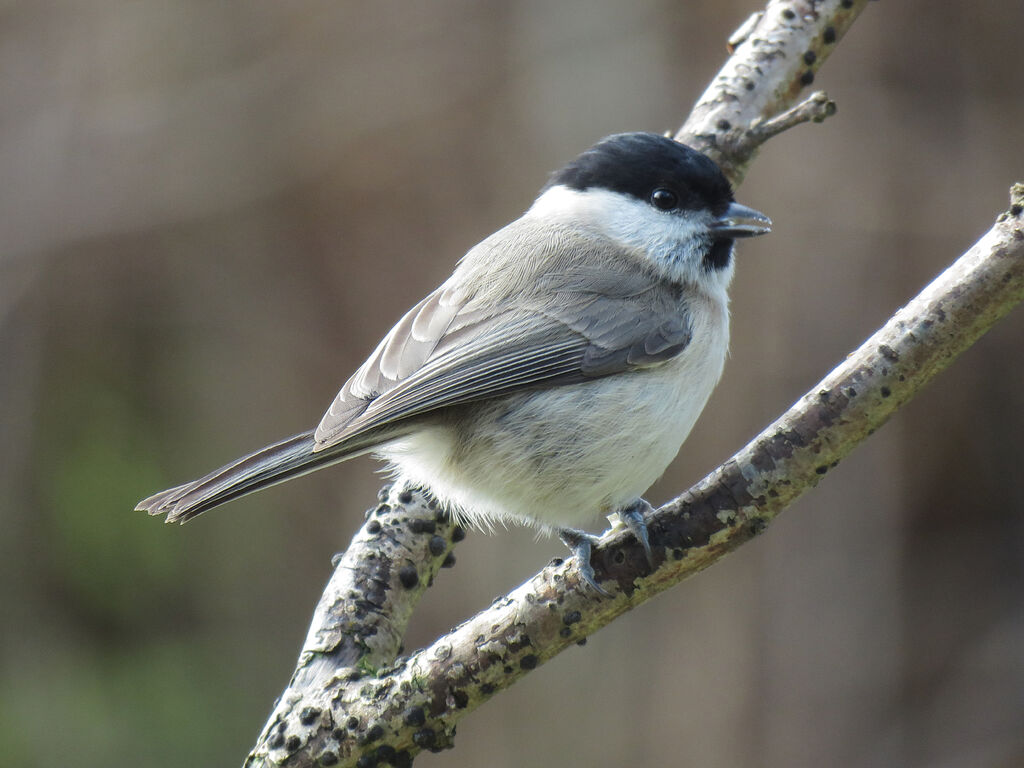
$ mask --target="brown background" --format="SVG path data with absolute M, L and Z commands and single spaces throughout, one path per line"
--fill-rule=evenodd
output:
M 524 210 L 550 171 L 607 132 L 674 129 L 725 57 L 723 40 L 755 6 L 736 2 L 362 2 L 37 1 L 3 4 L 0 31 L 0 602 L 0 750 L 10 766 L 228 765 L 239 764 L 288 676 L 334 552 L 343 548 L 381 482 L 365 458 L 216 511 L 182 530 L 129 511 L 137 499 L 316 422 L 341 382 L 404 309 L 446 276 L 463 250 Z M 756 541 L 701 576 L 631 614 L 541 670 L 461 723 L 455 752 L 421 759 L 423 766 L 644 765 L 743 766 L 1007 766 L 1024 764 L 1024 316 L 1018 310 Z M 774 235 L 742 244 L 734 290 L 734 343 L 723 381 L 678 460 L 649 496 L 661 502 L 713 467 L 805 391 L 989 226 L 1022 176 L 1024 4 L 1011 0 L 975 4 L 909 0 L 871 5 L 817 79 L 840 104 L 836 118 L 789 132 L 766 147 L 737 196 L 775 219 Z M 559 544 L 514 532 L 469 536 L 416 617 L 407 646 L 417 647 L 514 586 L 560 551 Z

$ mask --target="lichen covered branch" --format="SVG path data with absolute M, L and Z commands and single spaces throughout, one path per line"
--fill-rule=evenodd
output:
M 614 599 L 601 598 L 580 582 L 572 564 L 556 561 L 524 584 L 430 646 L 374 676 L 334 682 L 330 707 L 349 718 L 350 729 L 318 720 L 313 740 L 320 762 L 342 759 L 347 765 L 361 755 L 382 753 L 403 762 L 421 749 L 439 750 L 451 745 L 457 721 L 500 690 L 623 613 L 709 565 L 757 534 L 784 508 L 805 492 L 994 324 L 1024 299 L 1024 184 L 1014 186 L 1012 206 L 980 240 L 782 416 L 724 464 L 689 491 L 658 510 L 648 524 L 657 567 L 651 573 L 639 544 L 625 531 L 610 532 L 594 552 L 593 562 L 599 581 L 618 583 Z
M 395 662 L 412 612 L 440 569 L 454 564 L 453 546 L 464 537 L 462 529 L 450 521 L 425 494 L 407 489 L 383 488 L 378 506 L 367 512 L 366 521 L 345 551 L 334 560 L 335 569 L 319 601 L 293 676 L 265 725 L 245 765 L 281 764 L 285 756 L 292 755 L 296 765 L 308 764 L 313 754 L 327 766 L 334 755 L 330 744 L 344 740 L 360 722 L 336 704 L 343 693 L 365 678 L 371 678 Z
M 763 11 L 751 17 L 730 40 L 732 54 L 696 104 L 675 138 L 711 156 L 735 186 L 741 182 L 758 147 L 774 133 L 751 129 L 791 109 L 798 101 L 801 92 L 813 83 L 817 72 L 867 4 L 869 0 L 771 0 Z

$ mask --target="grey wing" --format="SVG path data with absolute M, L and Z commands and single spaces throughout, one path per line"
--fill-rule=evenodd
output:
M 365 432 L 444 407 L 490 398 L 529 388 L 563 386 L 661 363 L 680 353 L 691 340 L 691 327 L 686 306 L 675 287 L 645 276 L 593 275 L 577 272 L 548 276 L 543 300 L 527 301 L 525 306 L 497 307 L 488 312 L 441 288 L 414 308 L 398 324 L 342 390 L 314 433 L 318 451 Z
M 378 398 L 415 372 L 430 358 L 439 343 L 449 332 L 458 330 L 473 319 L 465 310 L 466 299 L 458 292 L 441 286 L 412 308 L 389 332 L 370 356 L 349 379 L 338 393 L 314 434 L 318 445 L 337 442 L 334 438 L 365 411 Z M 455 322 L 460 313 L 464 316 Z

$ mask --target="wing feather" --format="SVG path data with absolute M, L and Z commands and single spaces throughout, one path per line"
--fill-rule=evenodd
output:
M 691 327 L 686 306 L 676 287 L 645 275 L 607 275 L 594 270 L 572 271 L 544 276 L 545 288 L 536 301 L 509 302 L 488 312 L 443 286 L 410 310 L 341 391 L 315 432 L 316 450 L 322 450 L 372 429 L 442 408 L 531 388 L 563 386 L 661 363 L 677 355 L 690 343 Z

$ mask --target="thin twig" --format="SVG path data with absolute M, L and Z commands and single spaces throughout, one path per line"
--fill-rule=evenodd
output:
M 824 91 L 817 91 L 806 99 L 790 109 L 772 118 L 764 120 L 755 120 L 749 129 L 758 143 L 762 143 L 773 137 L 802 123 L 811 122 L 819 123 L 832 116 L 836 113 L 837 109 L 836 105 Z

